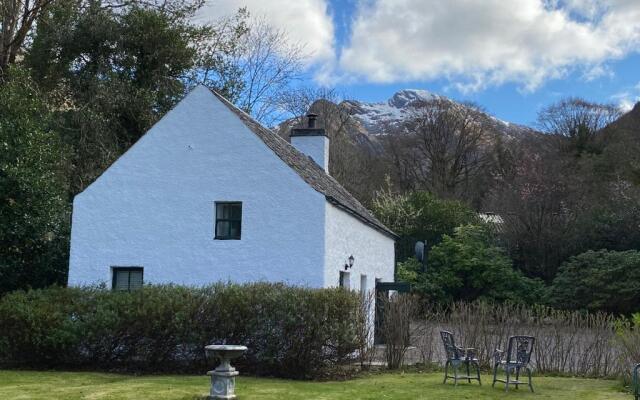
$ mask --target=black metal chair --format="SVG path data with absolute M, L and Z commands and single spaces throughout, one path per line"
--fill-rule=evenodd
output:
M 640 398 L 640 376 L 639 378 L 640 370 L 640 364 L 637 364 L 634 369 L 633 372 L 633 391 L 635 400 L 639 400 Z
M 457 386 L 459 379 L 466 379 L 470 384 L 472 380 L 477 380 L 481 386 L 481 382 L 479 364 L 475 349 L 471 348 L 462 348 L 455 345 L 454 337 L 452 333 L 447 331 L 440 331 L 447 359 L 445 366 L 445 375 L 443 383 L 446 383 L 448 378 L 454 378 L 454 384 Z M 459 375 L 459 369 L 463 365 L 466 369 L 466 375 Z M 476 375 L 472 376 L 470 370 L 471 366 L 475 367 Z M 451 366 L 453 370 L 453 376 L 449 375 L 449 367 Z
M 531 369 L 529 365 L 535 342 L 535 338 L 530 336 L 511 336 L 509 340 L 505 359 L 503 359 L 505 352 L 497 348 L 494 354 L 494 363 L 493 380 L 492 387 L 497 382 L 505 383 L 505 390 L 508 391 L 510 384 L 515 384 L 516 389 L 525 382 L 519 380 L 521 370 L 526 370 L 528 377 L 528 385 L 531 391 L 534 392 L 531 376 Z M 507 378 L 503 380 L 497 378 L 498 367 L 503 367 Z M 515 371 L 515 380 L 511 378 Z

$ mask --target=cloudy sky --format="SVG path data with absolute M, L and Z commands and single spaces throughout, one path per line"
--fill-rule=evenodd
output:
M 500 118 L 531 125 L 539 108 L 566 96 L 578 96 L 600 102 L 610 102 L 629 108 L 640 99 L 640 0 L 210 0 L 205 15 L 212 18 L 230 13 L 244 5 L 253 14 L 262 16 L 274 25 L 287 30 L 292 39 L 305 43 L 310 56 L 307 73 L 308 84 L 335 87 L 348 97 L 368 101 L 384 101 L 400 88 L 424 89 L 457 99 L 475 101 Z

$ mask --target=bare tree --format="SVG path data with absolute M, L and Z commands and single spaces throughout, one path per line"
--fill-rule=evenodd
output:
M 224 17 L 208 26 L 202 31 L 203 35 L 196 39 L 195 47 L 197 51 L 196 67 L 192 70 L 188 80 L 194 84 L 202 84 L 208 87 L 213 88 L 220 92 L 233 102 L 238 101 L 244 86 L 242 71 L 237 62 L 243 53 L 242 42 L 249 31 L 248 22 L 249 15 L 246 8 L 240 8 L 236 14 Z
M 411 339 L 416 336 L 414 331 L 418 326 L 412 324 L 418 309 L 418 299 L 414 295 L 397 293 L 387 297 L 379 296 L 376 300 L 382 303 L 381 307 L 384 309 L 381 330 L 381 334 L 385 343 L 385 356 L 387 363 L 387 367 L 392 370 L 401 368 L 404 363 L 406 353 L 411 345 Z
M 563 142 L 569 149 L 581 152 L 594 150 L 595 140 L 598 132 L 621 116 L 619 108 L 613 105 L 593 103 L 577 98 L 568 98 L 551 105 L 539 112 L 537 121 L 540 128 L 547 133 L 563 138 Z
M 272 124 L 278 117 L 274 114 L 278 108 L 276 100 L 279 94 L 287 89 L 292 82 L 300 78 L 302 70 L 303 61 L 306 57 L 304 51 L 304 45 L 292 42 L 289 38 L 286 31 L 276 28 L 269 24 L 262 18 L 251 19 L 248 33 L 243 37 L 242 52 L 238 60 L 239 67 L 242 72 L 244 81 L 243 90 L 239 97 L 238 105 L 257 119 L 267 124 Z
M 305 117 L 311 110 L 318 115 L 321 126 L 326 126 L 328 122 L 333 123 L 338 122 L 338 129 L 342 130 L 347 123 L 350 116 L 348 110 L 341 106 L 342 97 L 335 89 L 320 87 L 319 88 L 303 86 L 280 92 L 274 96 L 274 105 L 281 111 L 289 126 L 303 126 Z
M 548 149 L 522 144 L 518 146 L 513 145 L 503 150 L 506 161 L 496 168 L 494 178 L 496 183 L 487 202 L 490 209 L 498 213 L 504 221 L 500 229 L 500 234 L 517 266 L 529 276 L 538 277 L 550 282 L 555 276 L 559 266 L 568 256 L 579 253 L 585 234 L 580 232 L 578 222 L 581 216 L 588 214 L 591 207 L 590 199 L 595 199 L 593 179 L 573 165 L 571 157 L 565 157 L 559 150 L 552 148 Z
M 18 56 L 23 49 L 30 33 L 37 19 L 53 2 L 53 0 L 0 0 L 0 10 L 1 14 L 0 27 L 0 79 L 9 65 L 15 63 Z
M 417 166 L 422 165 L 422 159 L 419 153 L 414 150 L 416 138 L 412 135 L 400 134 L 388 134 L 383 137 L 386 158 L 392 166 L 393 180 L 394 185 L 402 192 L 410 191 L 418 189 L 423 186 L 420 182 Z M 389 132 L 393 130 L 387 128 L 384 132 Z
M 425 189 L 441 197 L 470 200 L 473 195 L 471 188 L 482 173 L 489 160 L 483 148 L 489 141 L 487 132 L 483 123 L 485 116 L 474 107 L 457 105 L 447 100 L 436 99 L 425 102 L 414 109 L 413 114 L 406 124 L 392 129 L 396 130 L 387 144 L 392 161 L 404 180 L 408 181 L 410 186 L 414 185 L 421 189 Z
M 194 72 L 191 80 L 220 91 L 243 110 L 267 125 L 271 125 L 279 119 L 281 93 L 289 91 L 290 84 L 300 78 L 305 57 L 304 45 L 291 41 L 286 31 L 272 26 L 263 18 L 250 16 L 246 9 L 242 8 L 234 15 L 224 18 L 210 26 L 210 33 L 198 44 L 199 58 L 198 66 Z

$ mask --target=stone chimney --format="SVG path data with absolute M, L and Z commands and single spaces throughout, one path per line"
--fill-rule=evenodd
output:
M 308 120 L 308 124 L 306 128 L 293 128 L 290 135 L 291 140 L 291 144 L 301 152 L 313 159 L 328 175 L 329 171 L 329 139 L 325 132 L 325 129 L 316 127 L 316 123 L 317 115 L 311 113 L 307 115 Z

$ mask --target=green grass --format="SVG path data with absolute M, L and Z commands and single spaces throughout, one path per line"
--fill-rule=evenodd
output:
M 597 399 L 621 399 L 630 400 L 630 396 L 622 391 L 622 386 L 615 381 L 551 377 L 534 377 L 535 394 L 529 393 L 526 387 L 506 393 L 502 388 L 491 388 L 489 376 L 483 376 L 484 385 L 480 388 L 477 384 L 443 385 L 440 373 L 392 373 L 369 376 L 342 382 L 306 382 L 246 377 L 239 377 L 237 381 L 237 393 L 239 399 L 295 400 L 326 399 L 346 400 L 359 399 L 411 400 L 416 399 L 553 399 L 557 400 L 572 399 L 588 400 Z M 135 376 L 99 373 L 0 371 L 0 399 L 7 400 L 13 399 L 46 400 L 56 399 L 75 400 L 125 399 L 146 400 L 186 400 L 203 399 L 208 390 L 208 376 Z

